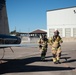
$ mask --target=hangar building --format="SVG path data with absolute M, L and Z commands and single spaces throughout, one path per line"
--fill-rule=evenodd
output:
M 53 36 L 53 32 L 56 30 L 59 30 L 61 36 L 64 37 L 76 37 L 76 6 L 71 7 L 63 8 L 52 10 L 48 10 L 47 13 L 47 33 L 48 37 L 49 37 Z

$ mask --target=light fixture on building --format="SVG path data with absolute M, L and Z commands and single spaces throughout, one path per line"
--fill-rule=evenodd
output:
M 76 10 L 74 10 L 75 15 L 76 14 Z

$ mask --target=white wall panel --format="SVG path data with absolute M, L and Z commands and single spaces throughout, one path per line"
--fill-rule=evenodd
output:
M 69 8 L 59 9 L 55 10 L 47 11 L 47 26 L 48 34 L 48 38 L 50 36 L 49 29 L 56 29 L 54 30 L 58 29 L 60 31 L 60 35 L 63 37 L 73 37 L 73 34 L 75 38 L 76 37 L 75 33 L 75 29 L 73 32 L 73 28 L 76 28 L 76 7 L 71 7 Z

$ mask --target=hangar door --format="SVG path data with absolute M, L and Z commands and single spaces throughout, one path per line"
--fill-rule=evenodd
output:
M 71 28 L 65 28 L 65 37 L 71 37 Z
M 73 36 L 76 37 L 76 28 L 73 28 Z
M 49 29 L 49 37 L 52 37 L 54 34 L 55 29 Z

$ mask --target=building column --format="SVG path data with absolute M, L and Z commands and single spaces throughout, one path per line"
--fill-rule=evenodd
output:
M 73 28 L 71 28 L 71 37 L 73 37 Z
M 65 28 L 63 28 L 62 33 L 62 37 L 65 37 Z

